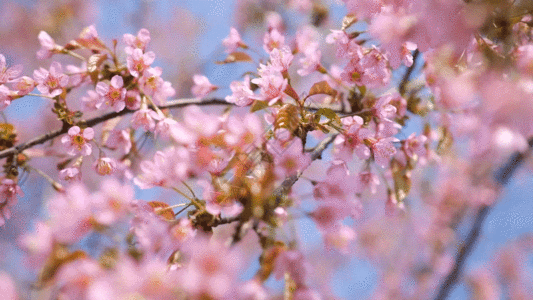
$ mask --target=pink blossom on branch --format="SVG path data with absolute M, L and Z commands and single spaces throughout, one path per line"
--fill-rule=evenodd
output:
M 17 76 L 19 76 L 22 71 L 23 66 L 21 65 L 16 65 L 9 68 L 7 68 L 5 56 L 1 54 L 0 55 L 0 85 L 9 82 L 13 81 Z
M 129 54 L 135 49 L 141 49 L 143 52 L 150 41 L 151 40 L 149 31 L 147 29 L 143 28 L 138 31 L 137 36 L 133 36 L 132 34 L 124 34 L 123 39 L 124 43 L 128 46 L 125 48 L 125 52 Z
M 42 68 L 34 71 L 33 76 L 38 85 L 37 84 L 37 89 L 43 94 L 52 97 L 58 96 L 63 92 L 63 88 L 67 86 L 69 78 L 68 76 L 62 73 L 62 69 L 61 65 L 57 62 L 53 62 L 51 65 L 49 70 Z
M 152 64 L 155 59 L 155 53 L 151 51 L 145 53 L 140 49 L 136 48 L 128 55 L 126 60 L 127 62 L 127 67 L 131 75 L 135 77 L 140 77 L 147 68 Z
M 225 52 L 230 53 L 231 53 L 238 49 L 239 47 L 246 48 L 246 46 L 242 40 L 238 30 L 231 26 L 230 30 L 230 34 L 224 39 L 222 43 L 225 48 Z
M 208 78 L 202 75 L 194 75 L 193 78 L 194 85 L 191 89 L 191 93 L 197 98 L 203 98 L 207 96 L 207 95 L 218 88 L 214 85 L 210 83 Z
M 124 109 L 126 105 L 124 100 L 126 95 L 126 89 L 122 87 L 124 85 L 122 76 L 116 75 L 111 78 L 110 83 L 100 82 L 96 85 L 96 91 L 101 98 L 100 102 L 114 109 L 116 113 Z
M 73 156 L 77 154 L 80 154 L 84 156 L 89 156 L 92 152 L 92 147 L 89 142 L 94 138 L 94 130 L 90 127 L 83 129 L 77 126 L 74 126 L 69 129 L 68 135 L 62 137 L 61 141 L 66 148 L 68 154 Z

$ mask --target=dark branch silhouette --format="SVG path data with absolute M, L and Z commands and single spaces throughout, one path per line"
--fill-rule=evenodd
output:
M 475 244 L 481 233 L 484 220 L 489 213 L 492 207 L 485 205 L 478 210 L 473 224 L 464 243 L 456 257 L 453 268 L 440 287 L 439 291 L 435 299 L 438 300 L 445 300 L 449 294 L 453 289 L 460 277 L 469 254 L 473 251 Z M 508 183 L 514 173 L 524 160 L 527 154 L 525 153 L 517 152 L 510 157 L 508 161 L 495 175 L 495 180 L 502 186 Z M 533 138 L 528 140 L 529 148 L 533 148 Z

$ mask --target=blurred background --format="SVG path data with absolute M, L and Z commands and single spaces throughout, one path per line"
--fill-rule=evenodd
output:
M 43 0 L 2 0 L 0 4 L 0 53 L 6 57 L 8 66 L 16 64 L 24 64 L 23 75 L 32 76 L 34 68 L 43 67 L 48 69 L 51 60 L 37 61 L 35 54 L 40 48 L 37 35 L 43 29 L 59 44 L 64 44 L 77 37 L 83 28 L 94 24 L 102 40 L 109 45 L 113 39 L 118 39 L 120 48 L 123 34 L 127 33 L 136 34 L 139 29 L 148 28 L 152 38 L 149 47 L 157 56 L 155 65 L 162 67 L 165 80 L 170 81 L 176 90 L 176 97 L 189 97 L 193 74 L 204 73 L 212 83 L 221 87 L 216 95 L 223 96 L 229 94 L 229 82 L 240 79 L 242 74 L 251 68 L 232 65 L 216 66 L 215 61 L 225 59 L 221 41 L 228 35 L 230 26 L 248 30 L 241 32 L 250 45 L 254 45 L 262 53 L 259 31 L 264 28 L 262 19 L 264 12 L 276 9 L 277 0 L 148 0 L 142 1 L 120 0 L 88 0 L 84 1 L 68 0 L 47 1 Z M 485 222 L 481 238 L 466 266 L 466 272 L 482 265 L 505 243 L 533 230 L 533 206 L 530 199 L 533 194 L 533 181 L 529 172 L 533 169 L 532 159 L 528 159 L 507 187 L 503 197 L 496 205 Z M 12 218 L 0 230 L 0 268 L 9 272 L 21 287 L 31 282 L 35 276 L 30 270 L 23 267 L 24 263 L 16 241 L 21 235 L 33 228 L 35 219 L 47 213 L 43 201 L 53 192 L 48 184 L 43 184 L 42 178 L 32 175 L 24 179 L 22 186 L 25 195 L 14 208 Z M 348 260 L 341 255 L 329 252 L 321 246 L 322 240 L 314 224 L 309 220 L 303 219 L 296 225 L 308 255 L 317 264 L 324 264 L 324 269 L 337 267 L 338 271 L 333 274 L 333 292 L 343 299 L 363 299 L 370 296 L 379 277 L 369 261 L 363 258 Z M 21 142 L 61 126 L 50 111 L 50 103 L 38 97 L 26 97 L 13 102 L 5 111 L 6 119 L 15 125 Z M 341 20 L 345 13 L 345 7 L 334 1 L 323 1 L 331 9 L 324 28 L 339 28 Z M 282 12 L 289 29 L 308 17 L 294 11 Z M 144 191 L 137 190 L 139 199 L 162 199 L 164 192 L 156 190 Z M 468 299 L 466 284 L 460 284 L 448 299 Z M 52 171 L 56 168 L 44 158 L 36 164 L 44 171 Z M 465 224 L 463 232 L 465 237 L 470 224 Z M 64 63 L 75 63 L 67 58 Z M 41 118 L 33 117 L 38 112 Z M 528 266 L 533 267 L 531 259 Z

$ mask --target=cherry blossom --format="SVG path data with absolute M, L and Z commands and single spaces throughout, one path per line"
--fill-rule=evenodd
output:
M 142 127 L 147 131 L 152 131 L 154 130 L 156 125 L 156 121 L 158 121 L 162 119 L 162 118 L 159 114 L 152 110 L 147 108 L 142 108 L 138 110 L 133 114 L 131 123 L 133 127 L 137 129 L 137 128 Z
M 151 51 L 143 53 L 141 49 L 135 48 L 127 57 L 127 66 L 129 71 L 132 76 L 136 77 L 140 77 L 147 68 L 152 64 L 155 59 L 155 53 Z
M 233 27 L 230 28 L 230 33 L 222 42 L 225 48 L 225 51 L 228 53 L 234 52 L 237 48 L 241 47 L 245 48 L 246 46 L 243 42 L 239 33 L 238 30 Z
M 112 149 L 119 150 L 122 155 L 129 153 L 131 149 L 132 145 L 130 134 L 130 128 L 122 130 L 115 129 L 111 131 L 106 141 L 106 145 Z
M 37 52 L 37 58 L 39 59 L 43 59 L 50 58 L 53 54 L 58 52 L 60 48 L 50 36 L 49 34 L 44 31 L 41 31 L 38 36 L 39 41 L 41 45 L 41 49 Z
M 23 66 L 21 65 L 16 65 L 9 68 L 7 68 L 6 64 L 6 60 L 4 55 L 0 54 L 0 85 L 14 80 L 17 76 L 19 76 L 22 71 Z
M 137 36 L 133 36 L 132 34 L 124 34 L 123 39 L 124 43 L 128 45 L 125 49 L 125 52 L 129 54 L 131 51 L 132 53 L 134 49 L 141 49 L 143 52 L 150 41 L 151 40 L 149 31 L 147 29 L 143 28 L 138 31 Z
M 33 76 L 37 84 L 37 89 L 42 93 L 48 96 L 53 97 L 60 95 L 63 91 L 63 90 L 67 85 L 69 80 L 68 76 L 62 73 L 62 69 L 61 65 L 57 62 L 53 62 L 50 67 L 49 71 L 43 68 L 34 71 Z
M 69 129 L 67 136 L 62 137 L 61 141 L 66 148 L 69 155 L 73 155 L 80 154 L 86 156 L 90 155 L 92 152 L 92 147 L 89 142 L 94 138 L 94 130 L 90 127 L 83 129 L 77 126 L 74 126 Z
M 116 75 L 111 78 L 110 83 L 100 82 L 96 85 L 96 91 L 101 98 L 101 102 L 106 105 L 111 107 L 117 112 L 118 112 L 124 109 L 126 105 L 124 100 L 126 95 L 126 89 L 122 87 L 124 85 L 122 76 Z
M 1 180 L 0 187 L 0 226 L 5 224 L 6 220 L 11 219 L 11 209 L 17 202 L 19 197 L 24 195 L 20 187 L 12 179 L 4 178 Z
M 234 103 L 239 106 L 246 106 L 252 103 L 253 101 L 252 97 L 255 96 L 253 92 L 250 88 L 250 81 L 249 76 L 245 76 L 245 77 L 243 82 L 239 81 L 234 81 L 230 84 L 230 88 L 232 92 L 232 95 L 226 96 L 225 100 L 230 103 Z
M 191 93 L 196 97 L 199 98 L 203 98 L 207 96 L 208 94 L 217 89 L 217 87 L 209 82 L 208 78 L 202 75 L 194 75 L 193 77 L 194 85 L 191 89 Z

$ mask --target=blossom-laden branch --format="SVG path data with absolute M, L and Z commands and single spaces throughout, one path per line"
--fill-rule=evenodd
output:
M 4 158 L 30 148 L 37 145 L 45 143 L 68 132 L 69 126 L 64 126 L 63 128 L 46 133 L 29 141 L 7 149 L 0 151 L 0 159 Z M 164 105 L 160 105 L 159 108 L 162 109 L 178 108 L 193 105 L 203 106 L 208 105 L 232 105 L 223 100 L 214 98 L 209 100 L 201 99 L 179 99 L 171 101 Z M 113 112 L 87 120 L 80 123 L 84 123 L 89 127 L 91 127 L 117 117 L 133 113 L 136 111 L 134 110 L 125 109 L 119 112 Z
M 290 189 L 297 181 L 301 176 L 305 170 L 301 170 L 296 174 L 292 176 L 285 178 L 278 188 L 275 189 L 273 193 L 275 201 L 276 206 L 279 206 L 282 201 L 282 198 L 287 194 Z M 333 135 L 328 137 L 321 142 L 312 150 L 311 155 L 311 161 L 318 160 L 316 159 L 321 159 L 322 154 L 327 148 L 335 139 L 337 135 Z
M 473 250 L 476 243 L 481 233 L 483 223 L 486 217 L 490 212 L 492 206 L 487 205 L 483 205 L 477 212 L 474 222 L 469 231 L 468 235 L 459 251 L 458 255 L 457 255 L 452 269 L 442 284 L 436 297 L 435 300 L 445 300 L 458 281 L 467 259 Z M 523 162 L 527 155 L 527 153 L 521 152 L 516 152 L 511 156 L 507 162 L 499 171 L 495 176 L 495 180 L 502 186 L 506 185 L 510 180 L 517 169 Z M 533 147 L 533 138 L 529 138 L 528 142 L 530 150 Z

